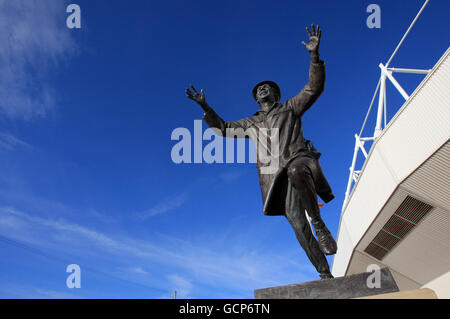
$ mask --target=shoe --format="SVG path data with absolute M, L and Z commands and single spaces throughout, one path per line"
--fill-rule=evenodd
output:
M 331 279 L 335 278 L 334 277 L 329 271 L 327 272 L 320 273 L 321 280 Z
M 321 228 L 316 229 L 316 233 L 319 244 L 320 250 L 326 255 L 332 255 L 336 253 L 337 249 L 337 245 L 334 239 L 328 229 L 324 224 Z

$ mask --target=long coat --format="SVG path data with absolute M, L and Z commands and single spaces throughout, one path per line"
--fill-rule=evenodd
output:
M 223 121 L 212 108 L 206 111 L 203 118 L 210 127 L 214 129 L 217 134 L 228 137 L 242 137 L 251 138 L 255 143 L 257 151 L 257 165 L 263 202 L 263 212 L 267 215 L 284 215 L 287 208 L 298 207 L 296 191 L 291 184 L 287 176 L 287 168 L 291 161 L 300 156 L 306 156 L 314 159 L 309 166 L 312 173 L 317 193 L 326 203 L 334 198 L 332 191 L 320 167 L 318 160 L 320 153 L 316 151 L 310 142 L 305 140 L 302 130 L 302 116 L 318 98 L 324 90 L 325 76 L 325 66 L 323 60 L 316 63 L 311 62 L 308 82 L 299 94 L 283 103 L 277 102 L 268 111 L 260 110 L 252 116 L 236 121 Z

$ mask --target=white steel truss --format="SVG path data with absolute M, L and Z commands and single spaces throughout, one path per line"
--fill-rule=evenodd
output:
M 397 89 L 406 101 L 410 97 L 392 75 L 393 72 L 423 74 L 427 74 L 430 70 L 395 68 L 386 68 L 381 62 L 380 65 L 381 72 L 379 86 L 375 92 L 375 96 L 378 92 L 378 104 L 377 119 L 373 135 L 368 137 L 361 137 L 361 134 L 355 134 L 355 144 L 353 157 L 348 180 L 343 207 L 344 208 L 348 200 L 352 187 L 357 181 L 361 172 L 362 171 L 355 168 L 359 152 L 360 151 L 367 160 L 368 153 L 364 146 L 367 141 L 375 141 L 381 133 L 386 125 L 386 79 L 389 79 L 396 89 Z M 383 117 L 384 119 L 384 126 L 383 123 Z

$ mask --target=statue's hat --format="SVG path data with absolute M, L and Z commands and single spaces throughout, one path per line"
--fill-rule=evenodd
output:
M 255 85 L 252 91 L 253 96 L 256 101 L 256 97 L 257 89 L 258 87 L 264 84 L 268 84 L 274 88 L 277 92 L 279 98 L 281 98 L 281 91 L 279 87 L 275 82 L 271 81 L 262 81 Z

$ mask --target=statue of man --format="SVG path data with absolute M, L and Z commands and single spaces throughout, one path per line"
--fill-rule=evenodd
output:
M 261 108 L 252 116 L 236 121 L 223 121 L 207 103 L 203 89 L 198 93 L 194 86 L 186 89 L 187 97 L 198 103 L 205 112 L 203 118 L 220 136 L 236 136 L 235 130 L 239 129 L 248 132 L 257 132 L 244 136 L 252 138 L 259 146 L 262 139 L 267 141 L 267 131 L 278 130 L 278 139 L 276 145 L 268 145 L 272 148 L 277 147 L 275 151 L 268 150 L 272 157 L 278 164 L 278 169 L 270 174 L 262 170 L 269 165 L 258 157 L 257 164 L 263 200 L 263 212 L 267 215 L 284 215 L 292 226 L 299 242 L 322 279 L 333 278 L 328 265 L 325 255 L 331 255 L 336 253 L 337 245 L 321 217 L 317 199 L 317 194 L 327 203 L 335 197 L 320 167 L 318 160 L 321 154 L 315 150 L 310 141 L 305 140 L 302 130 L 302 116 L 312 105 L 324 90 L 325 76 L 325 68 L 324 63 L 319 56 L 319 46 L 322 32 L 319 26 L 311 25 L 311 31 L 306 27 L 309 38 L 309 43 L 302 42 L 310 54 L 309 82 L 296 96 L 280 104 L 281 91 L 277 84 L 271 81 L 264 81 L 257 84 L 253 90 L 253 97 Z M 305 210 L 311 219 L 311 223 L 316 233 L 317 241 L 314 237 L 306 215 Z M 265 130 L 266 134 L 257 134 Z

